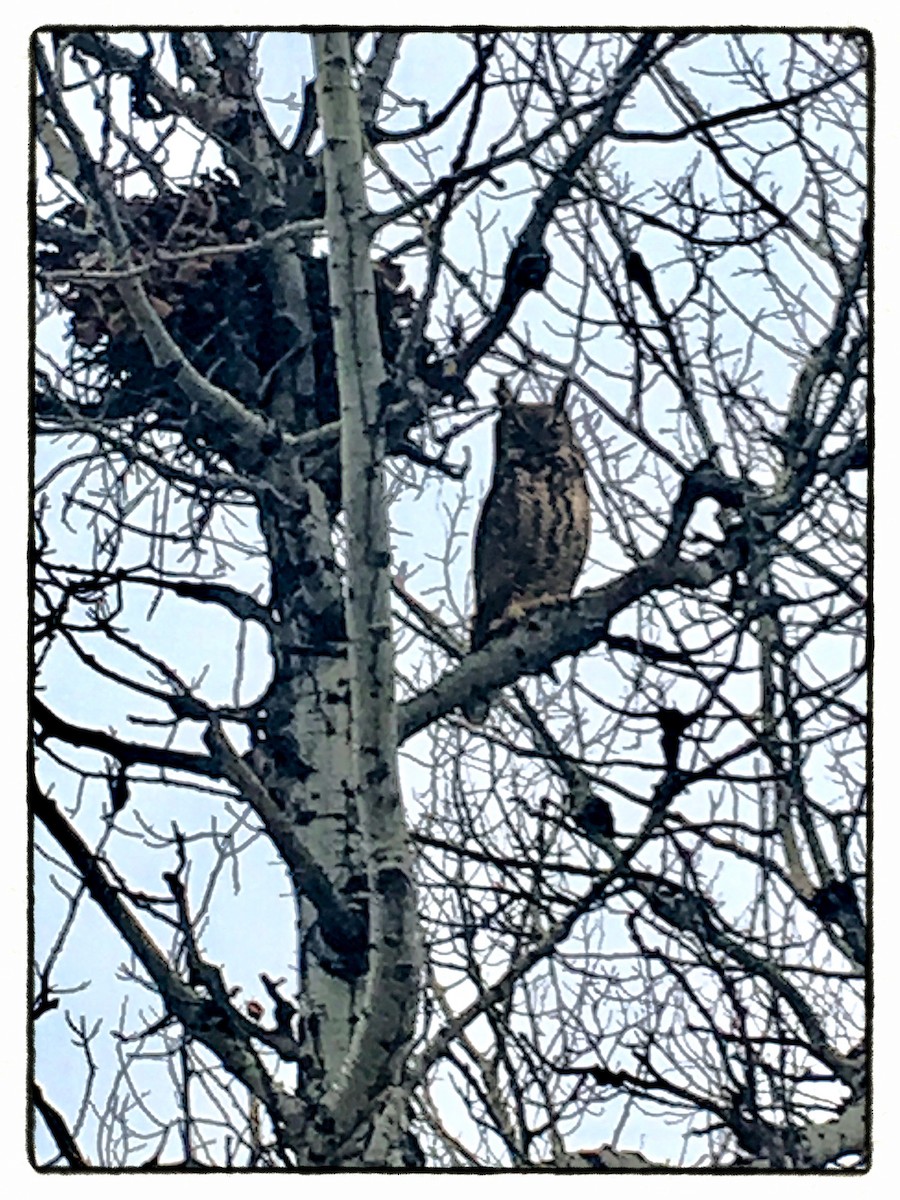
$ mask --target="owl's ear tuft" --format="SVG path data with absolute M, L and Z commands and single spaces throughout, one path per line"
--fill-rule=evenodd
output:
M 565 377 L 556 388 L 553 398 L 553 404 L 558 413 L 562 411 L 567 397 L 571 381 L 570 377 Z
M 501 408 L 514 403 L 515 398 L 506 380 L 500 377 L 494 389 L 494 394 Z

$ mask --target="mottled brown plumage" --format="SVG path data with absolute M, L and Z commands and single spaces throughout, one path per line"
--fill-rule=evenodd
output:
M 476 606 L 471 645 L 473 650 L 480 649 L 499 628 L 529 608 L 570 596 L 584 561 L 590 536 L 590 506 L 585 477 L 586 463 L 564 407 L 568 381 L 559 386 L 551 404 L 525 404 L 515 400 L 503 380 L 495 390 L 501 407 L 495 433 L 495 464 L 492 484 L 482 508 L 474 544 L 474 574 Z M 480 715 L 473 704 L 475 719 Z

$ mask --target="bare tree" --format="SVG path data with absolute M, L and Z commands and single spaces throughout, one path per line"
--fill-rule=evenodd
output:
M 120 34 L 58 30 L 35 36 L 37 349 L 34 535 L 34 1161 L 43 1167 L 473 1167 L 643 1169 L 658 1165 L 818 1169 L 867 1165 L 866 676 L 867 106 L 870 48 L 866 34 L 546 33 L 251 35 L 225 31 Z M 505 404 L 564 399 L 587 464 L 594 530 L 580 585 L 506 610 L 470 652 L 472 534 L 489 471 L 494 394 Z M 497 539 L 488 547 L 498 576 L 521 569 Z M 490 714 L 482 725 L 466 719 L 474 696 Z

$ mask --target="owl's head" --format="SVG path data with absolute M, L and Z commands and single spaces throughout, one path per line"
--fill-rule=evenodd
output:
M 574 437 L 571 423 L 565 409 L 565 401 L 570 380 L 566 379 L 557 389 L 551 403 L 525 403 L 515 398 L 504 380 L 500 380 L 495 391 L 499 404 L 500 414 L 496 429 L 497 457 L 522 460 L 532 459 L 541 460 L 573 445 Z

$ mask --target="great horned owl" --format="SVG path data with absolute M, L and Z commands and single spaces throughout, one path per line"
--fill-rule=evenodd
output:
M 503 380 L 495 389 L 501 410 L 495 431 L 495 460 L 492 484 L 483 505 L 474 542 L 474 574 L 476 606 L 471 643 L 472 651 L 480 649 L 501 625 L 520 616 L 527 608 L 570 596 L 584 561 L 590 537 L 590 505 L 585 476 L 587 464 L 564 407 L 569 380 L 559 385 L 551 403 L 525 404 L 516 400 Z M 474 697 L 465 714 L 472 720 L 483 719 L 486 711 L 483 697 Z

